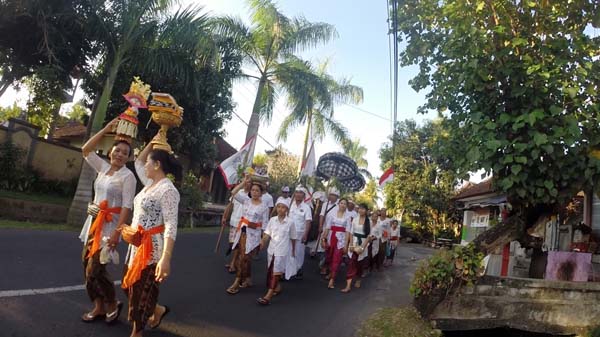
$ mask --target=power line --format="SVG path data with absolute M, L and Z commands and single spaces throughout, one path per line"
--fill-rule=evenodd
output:
M 276 147 L 274 146 L 261 135 L 257 133 L 258 137 L 262 139 L 266 144 L 270 146 L 274 149 L 276 149 Z M 234 111 L 231 112 L 242 122 L 247 126 L 249 126 L 249 124 L 241 117 Z
M 390 119 L 377 114 L 366 110 L 357 106 L 345 103 L 345 105 L 346 105 L 353 108 L 357 110 L 368 114 L 386 121 L 391 121 Z

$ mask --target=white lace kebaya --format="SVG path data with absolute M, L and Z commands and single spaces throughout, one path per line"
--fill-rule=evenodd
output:
M 163 251 L 164 239 L 169 238 L 175 240 L 177 235 L 178 215 L 178 206 L 180 199 L 180 195 L 178 191 L 171 181 L 167 178 L 162 179 L 149 189 L 153 182 L 145 176 L 144 163 L 136 159 L 135 166 L 136 172 L 145 187 L 136 196 L 134 200 L 134 206 L 133 217 L 131 225 L 134 229 L 141 225 L 145 230 L 164 224 L 165 229 L 163 234 L 152 235 L 152 240 L 153 246 L 152 257 L 146 265 L 156 264 L 160 259 Z M 138 247 L 131 245 L 128 254 L 128 261 L 130 267 Z
M 109 208 L 118 207 L 133 208 L 133 200 L 136 188 L 136 180 L 133 172 L 124 166 L 109 176 L 107 174 L 111 167 L 109 163 L 101 158 L 95 152 L 90 152 L 85 158 L 86 162 L 98 173 L 94 183 L 94 188 L 95 194 L 93 202 L 97 205 L 104 200 L 107 200 Z M 108 221 L 104 222 L 102 233 L 102 237 L 110 236 L 115 229 L 119 219 L 119 214 L 112 214 L 112 221 Z M 82 242 L 87 242 L 89 232 L 93 219 L 91 215 L 88 215 L 79 237 Z

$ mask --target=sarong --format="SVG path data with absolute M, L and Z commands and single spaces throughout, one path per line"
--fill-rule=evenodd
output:
M 154 313 L 155 308 L 158 301 L 159 291 L 159 284 L 155 279 L 155 274 L 156 264 L 151 264 L 142 270 L 140 279 L 135 282 L 131 287 L 124 289 L 129 301 L 128 320 L 136 324 L 136 331 L 140 331 L 143 330 L 148 320 Z M 125 264 L 125 269 L 124 274 L 127 274 L 127 264 Z
M 106 304 L 113 303 L 116 301 L 115 289 L 114 284 L 106 268 L 106 266 L 100 263 L 100 251 L 98 251 L 90 257 L 88 257 L 89 250 L 91 247 L 93 239 L 93 234 L 91 234 L 83 250 L 82 259 L 86 289 L 88 295 L 91 301 L 95 301 L 97 299 L 102 299 Z

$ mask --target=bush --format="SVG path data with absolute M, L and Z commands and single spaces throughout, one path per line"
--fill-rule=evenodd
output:
M 69 197 L 73 196 L 75 192 L 77 184 L 77 179 L 67 182 L 55 180 L 45 179 L 41 173 L 29 167 L 26 167 L 22 161 L 26 151 L 8 141 L 0 145 L 0 189 L 19 192 L 47 194 Z
M 205 194 L 200 190 L 199 183 L 199 179 L 194 175 L 192 171 L 188 171 L 188 173 L 183 177 L 182 184 L 180 190 L 181 198 L 179 207 L 183 212 L 179 213 L 185 214 L 189 214 L 189 222 L 193 225 L 193 220 L 194 214 L 202 208 L 203 203 L 206 199 Z M 180 221 L 182 223 L 184 222 Z
M 474 284 L 481 275 L 483 270 L 482 264 L 483 254 L 475 251 L 474 245 L 470 244 L 466 246 L 457 246 L 451 251 L 441 250 L 427 260 L 420 264 L 416 271 L 410 287 L 410 292 L 415 298 L 424 295 L 428 295 L 435 291 L 447 292 L 456 284 L 462 284 L 463 282 L 469 285 Z

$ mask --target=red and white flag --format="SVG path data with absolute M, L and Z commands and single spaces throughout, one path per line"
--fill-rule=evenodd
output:
M 309 176 L 309 177 L 314 175 L 316 170 L 316 159 L 314 147 L 314 142 L 312 142 L 309 150 L 306 156 L 307 157 L 303 159 L 300 176 Z
M 223 161 L 218 167 L 223 177 L 228 188 L 230 188 L 237 184 L 240 178 L 238 175 L 238 172 L 252 165 L 254 149 L 256 141 L 256 136 L 254 136 L 248 140 L 244 146 L 236 153 Z
M 394 176 L 394 172 L 393 167 L 391 167 L 384 172 L 379 180 L 379 186 L 382 188 L 388 183 L 392 181 Z

